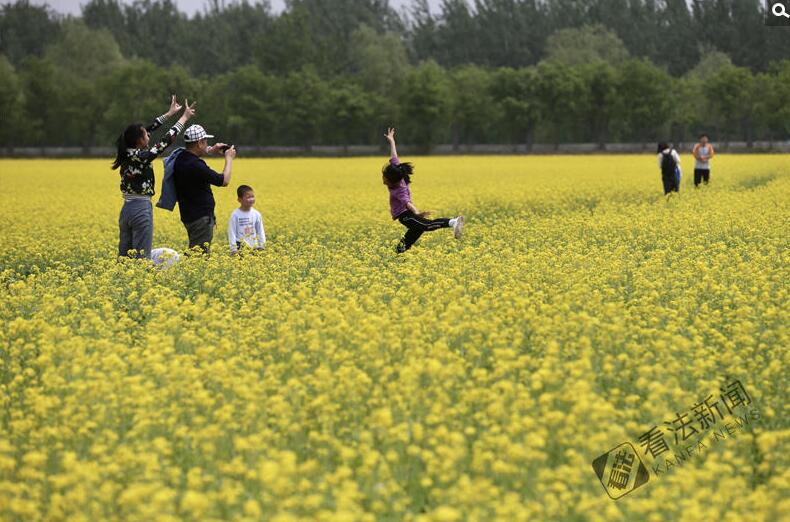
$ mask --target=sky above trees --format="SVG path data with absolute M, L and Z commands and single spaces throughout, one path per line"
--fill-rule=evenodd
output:
M 80 14 L 81 5 L 85 4 L 88 0 L 32 0 L 31 3 L 38 5 L 42 5 L 47 4 L 57 12 L 63 14 L 67 14 L 76 16 Z M 190 16 L 205 10 L 208 0 L 174 0 L 179 9 Z M 390 5 L 400 12 L 403 8 L 407 8 L 410 4 L 410 0 L 390 0 Z M 276 13 L 282 11 L 285 6 L 284 0 L 270 0 L 272 11 Z M 429 0 L 429 4 L 433 10 L 437 10 L 441 0 Z M 131 3 L 131 0 L 125 0 L 125 3 Z M 256 0 L 250 0 L 251 4 Z

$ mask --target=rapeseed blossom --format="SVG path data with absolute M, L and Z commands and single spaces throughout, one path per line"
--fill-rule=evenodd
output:
M 238 160 L 232 183 L 253 185 L 267 231 L 267 249 L 253 256 L 230 257 L 221 225 L 210 257 L 183 258 L 175 267 L 157 271 L 141 260 L 115 260 L 120 197 L 107 161 L 0 160 L 0 510 L 1 520 L 412 520 L 778 520 L 790 518 L 789 301 L 790 176 L 783 156 L 718 156 L 710 187 L 694 191 L 689 181 L 666 202 L 652 156 L 417 158 L 412 193 L 418 208 L 468 216 L 463 241 L 432 233 L 400 257 L 393 250 L 403 228 L 390 220 L 378 159 Z M 589 466 L 594 457 L 625 440 L 631 440 L 720 387 L 723 379 L 740 379 L 749 389 L 761 422 L 616 502 L 608 498 Z M 155 209 L 154 245 L 184 251 L 187 237 L 176 215 Z M 216 188 L 217 218 L 222 225 L 237 204 L 233 191 Z

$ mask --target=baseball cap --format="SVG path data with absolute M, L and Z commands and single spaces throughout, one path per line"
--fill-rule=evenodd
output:
M 196 142 L 202 139 L 207 138 L 214 138 L 214 136 L 207 134 L 204 128 L 200 125 L 194 124 L 196 125 L 192 125 L 186 129 L 184 137 L 184 141 L 188 143 L 191 142 Z

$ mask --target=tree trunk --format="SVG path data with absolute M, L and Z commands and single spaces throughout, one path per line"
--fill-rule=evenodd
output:
M 531 153 L 533 148 L 534 140 L 534 131 L 535 127 L 534 125 L 530 125 L 526 133 L 526 152 Z
M 751 119 L 747 117 L 744 122 L 745 138 L 746 136 L 747 149 L 753 149 L 753 139 L 752 124 Z
M 598 149 L 602 151 L 607 147 L 605 146 L 608 138 L 607 134 L 607 125 L 603 122 L 599 121 L 596 125 L 596 131 L 595 131 L 597 138 L 598 145 Z

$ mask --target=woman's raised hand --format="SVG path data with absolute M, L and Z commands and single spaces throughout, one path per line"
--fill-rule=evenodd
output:
M 184 111 L 182 117 L 183 120 L 186 121 L 193 117 L 196 111 L 196 102 L 194 102 L 190 105 L 187 99 L 185 97 L 185 102 Z
M 167 112 L 167 116 L 171 116 L 175 114 L 182 109 L 182 105 L 180 105 L 177 101 L 175 94 L 174 93 L 171 97 L 171 101 L 169 109 Z

